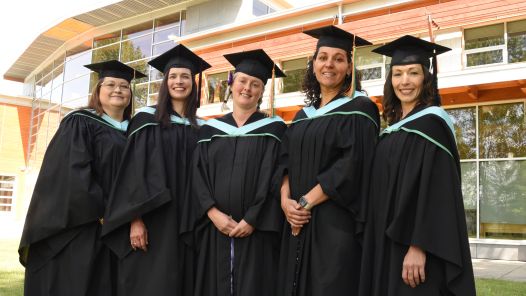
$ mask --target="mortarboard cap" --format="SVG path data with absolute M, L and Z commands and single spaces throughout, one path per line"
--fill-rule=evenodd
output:
M 180 44 L 165 52 L 147 63 L 159 71 L 166 73 L 169 68 L 176 67 L 185 68 L 190 69 L 191 73 L 195 75 L 211 67 L 211 65 L 209 64 L 182 44 Z
M 116 60 L 108 61 L 86 65 L 83 66 L 99 74 L 99 79 L 106 77 L 112 77 L 124 79 L 131 83 L 131 79 L 136 79 L 146 77 L 146 75 L 138 71 L 133 68 L 122 63 Z
M 372 43 L 364 39 L 344 30 L 332 25 L 307 31 L 304 32 L 304 33 L 318 39 L 317 46 L 316 48 L 318 49 L 323 46 L 343 49 L 343 50 L 347 51 L 351 51 L 353 48 L 353 40 L 356 46 L 372 45 Z
M 429 58 L 451 50 L 450 48 L 426 41 L 409 35 L 406 35 L 374 50 L 373 52 L 391 57 L 392 57 L 391 66 L 397 65 L 420 64 L 424 65 L 429 69 L 430 65 Z
M 224 55 L 224 56 L 228 61 L 231 64 L 235 67 L 235 72 L 241 72 L 246 74 L 252 76 L 256 77 L 262 80 L 265 84 L 268 79 L 272 78 L 272 71 L 274 68 L 274 74 L 276 78 L 283 77 L 287 77 L 281 70 L 272 60 L 262 49 L 255 50 L 242 52 Z

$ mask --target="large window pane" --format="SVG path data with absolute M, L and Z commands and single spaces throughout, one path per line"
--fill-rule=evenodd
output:
M 160 18 L 156 19 L 155 22 L 155 31 L 159 31 L 173 26 L 175 25 L 179 25 L 180 18 L 180 14 L 178 11 L 177 13 Z
M 372 52 L 372 50 L 379 46 L 368 46 L 366 47 L 361 47 L 356 50 L 355 59 L 355 63 L 358 70 L 360 74 L 360 79 L 363 81 L 377 79 L 382 79 L 383 56 Z
M 457 148 L 461 159 L 476 159 L 476 111 L 475 107 L 470 107 L 468 108 L 464 108 L 450 109 L 446 110 L 450 116 L 452 120 L 455 130 L 455 134 L 457 142 Z
M 123 40 L 127 39 L 131 39 L 139 36 L 144 35 L 153 31 L 153 21 L 149 21 L 129 28 L 126 28 L 122 30 L 122 38 Z
M 135 109 L 138 109 L 143 107 L 146 106 L 147 101 L 148 97 L 148 83 L 144 83 L 135 86 L 133 96 L 134 94 L 135 102 Z
M 465 48 L 466 50 L 470 49 L 481 48 L 499 45 L 504 45 L 504 23 L 499 24 L 481 27 L 470 29 L 466 29 L 464 33 L 465 35 Z
M 503 57 L 502 50 L 498 49 L 500 50 L 493 50 L 475 53 L 471 53 L 466 55 L 467 59 L 467 67 L 476 66 L 490 64 L 499 63 L 503 62 Z
M 106 47 L 94 49 L 92 52 L 92 63 L 96 63 L 101 62 L 112 60 L 118 60 L 119 58 L 119 54 L 120 44 L 115 44 Z
M 161 54 L 167 51 L 175 46 L 174 42 L 173 41 L 169 41 L 163 43 L 157 44 L 153 46 L 153 51 L 152 56 L 156 56 Z
M 94 49 L 96 47 L 99 47 L 111 44 L 119 41 L 120 39 L 120 31 L 118 31 L 116 32 L 110 33 L 94 38 L 93 45 Z
M 137 62 L 128 63 L 127 65 L 144 74 L 147 75 L 149 66 L 147 63 L 148 62 L 145 58 L 145 60 L 135 61 Z M 148 81 L 148 77 L 143 77 L 145 78 L 135 79 L 132 81 L 135 83 L 141 83 L 146 82 Z
M 207 75 L 208 91 L 208 103 L 215 103 L 222 102 L 225 98 L 227 86 L 228 72 L 224 72 L 220 73 Z
M 121 55 L 121 61 L 125 63 L 131 61 L 137 60 L 151 56 L 151 35 L 148 35 L 138 38 L 125 41 L 122 42 Z
M 308 58 L 304 58 L 296 59 L 283 62 L 282 67 L 283 65 L 283 71 L 288 76 L 283 78 L 283 88 L 282 92 L 285 93 L 301 91 L 302 84 L 307 68 Z
M 76 99 L 87 96 L 91 90 L 89 89 L 90 83 L 90 75 L 85 75 L 78 78 L 64 83 L 63 90 L 63 101 L 68 101 Z
M 91 51 L 86 51 L 77 54 L 68 58 L 65 64 L 65 73 L 64 80 L 67 81 L 74 79 L 87 74 L 91 71 L 83 65 L 91 64 Z
M 524 103 L 513 103 L 509 104 L 504 104 L 484 106 L 479 107 L 479 136 L 480 158 L 499 158 L 522 157 L 526 157 L 526 120 L 524 112 Z
M 522 62 L 526 61 L 526 20 L 520 20 L 522 21 L 511 22 L 507 24 L 508 36 L 508 63 Z
M 464 205 L 467 227 L 469 237 L 476 237 L 477 213 L 477 169 L 476 162 L 461 162 L 462 184 L 462 189 Z
M 171 28 L 156 32 L 155 34 L 154 32 L 154 43 L 162 42 L 165 41 L 170 40 L 170 37 L 179 37 L 180 35 L 180 27 L 178 26 L 176 26 Z
M 489 161 L 480 163 L 480 218 L 481 222 L 480 229 L 480 238 L 487 238 L 526 239 L 526 161 L 517 161 Z

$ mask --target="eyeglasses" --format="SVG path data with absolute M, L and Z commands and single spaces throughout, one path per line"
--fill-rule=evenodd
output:
M 128 84 L 118 84 L 112 81 L 107 81 L 109 82 L 105 82 L 101 83 L 101 86 L 103 86 L 110 90 L 114 91 L 115 90 L 119 87 L 121 91 L 130 91 L 130 85 Z

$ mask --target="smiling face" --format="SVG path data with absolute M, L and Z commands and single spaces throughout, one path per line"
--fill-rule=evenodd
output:
M 123 110 L 129 105 L 131 97 L 131 93 L 130 86 L 129 82 L 124 79 L 120 78 L 109 77 L 105 77 L 101 84 L 99 95 L 99 99 L 102 106 L 103 110 Z
M 323 46 L 318 49 L 318 52 L 316 58 L 313 62 L 313 68 L 315 76 L 322 89 L 324 88 L 334 90 L 339 90 L 344 82 L 345 76 L 351 74 L 352 65 L 347 57 L 347 53 L 343 49 Z
M 167 84 L 168 90 L 172 100 L 182 101 L 186 101 L 186 99 L 190 96 L 192 89 L 192 75 L 190 70 L 186 68 L 170 68 L 168 75 Z
M 393 89 L 395 94 L 400 101 L 402 106 L 409 106 L 413 107 L 415 106 L 422 91 L 424 82 L 424 74 L 422 66 L 419 64 L 411 64 L 409 65 L 397 65 L 392 67 L 392 73 L 391 77 Z
M 246 74 L 238 71 L 235 75 L 233 83 L 231 88 L 234 106 L 239 107 L 243 109 L 252 109 L 256 108 L 259 100 L 262 97 L 264 89 L 264 84 L 262 80 L 256 77 L 252 76 Z

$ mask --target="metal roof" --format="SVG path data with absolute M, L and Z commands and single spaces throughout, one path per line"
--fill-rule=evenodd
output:
M 125 0 L 120 2 L 97 9 L 66 19 L 38 36 L 29 46 L 8 70 L 4 75 L 4 79 L 22 82 L 41 64 L 43 60 L 50 56 L 61 46 L 67 41 L 93 28 L 112 23 L 124 19 L 184 2 L 188 0 Z

